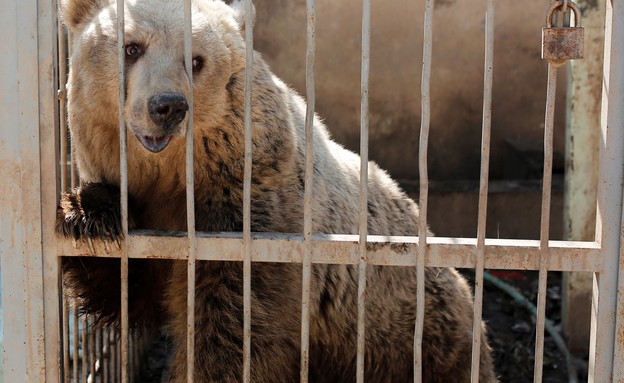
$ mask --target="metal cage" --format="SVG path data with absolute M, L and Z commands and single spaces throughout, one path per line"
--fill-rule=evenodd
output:
M 244 382 L 250 382 L 251 293 L 250 274 L 254 262 L 290 262 L 300 264 L 303 270 L 301 353 L 301 382 L 308 382 L 309 293 L 312 263 L 357 264 L 360 272 L 358 299 L 358 382 L 363 382 L 366 288 L 364 275 L 367 265 L 391 265 L 416 267 L 419 275 L 417 317 L 414 344 L 415 382 L 420 382 L 423 321 L 426 314 L 424 304 L 424 269 L 429 266 L 471 268 L 476 269 L 472 367 L 472 382 L 478 381 L 480 339 L 484 269 L 516 269 L 540 271 L 534 382 L 542 381 L 546 278 L 548 271 L 586 271 L 594 273 L 589 378 L 593 382 L 624 382 L 624 260 L 621 256 L 624 158 L 624 2 L 607 0 L 600 152 L 599 193 L 595 242 L 552 241 L 548 235 L 552 162 L 552 135 L 556 68 L 550 64 L 544 146 L 545 156 L 540 241 L 485 238 L 493 68 L 494 1 L 488 0 L 485 19 L 485 58 L 481 182 L 477 234 L 475 238 L 426 237 L 428 187 L 427 156 L 432 35 L 432 15 L 434 0 L 426 0 L 419 169 L 421 218 L 418 237 L 380 237 L 367 235 L 368 93 L 370 24 L 370 0 L 363 0 L 361 79 L 361 148 L 360 235 L 317 235 L 312 232 L 311 207 L 312 169 L 311 130 L 314 110 L 315 0 L 307 0 L 308 11 L 306 153 L 304 232 L 296 235 L 250 232 L 251 145 L 251 82 L 246 80 L 245 137 L 244 232 L 214 235 L 194 231 L 193 171 L 186 171 L 188 231 L 182 236 L 165 237 L 146 231 L 127 232 L 127 178 L 124 118 L 120 115 L 122 151 L 122 211 L 125 239 L 120 250 L 105 251 L 96 243 L 97 255 L 120 258 L 122 267 L 122 318 L 119 349 L 121 382 L 131 381 L 130 367 L 136 364 L 136 353 L 141 341 L 132 337 L 128 330 L 128 258 L 173 258 L 188 261 L 188 372 L 193 370 L 195 260 L 230 260 L 244 263 Z M 68 168 L 64 97 L 66 37 L 58 21 L 56 0 L 6 1 L 0 19 L 3 41 L 0 45 L 0 113 L 5 119 L 0 134 L 0 218 L 5 346 L 5 382 L 59 382 L 68 376 L 67 303 L 62 297 L 59 256 L 88 255 L 88 247 L 73 248 L 71 241 L 58 239 L 54 232 L 56 208 L 60 191 L 67 189 Z M 183 0 L 186 18 L 185 58 L 189 74 L 191 58 L 190 0 Z M 119 77 L 123 86 L 123 17 L 118 18 Z M 246 28 L 247 78 L 251 72 L 253 49 L 253 29 Z M 193 149 L 192 132 L 187 137 L 186 169 L 192 169 Z M 107 335 L 95 332 L 91 341 L 102 349 Z M 251 0 L 245 0 L 246 18 L 251 21 Z M 118 15 L 123 15 L 123 1 L 117 1 Z M 79 331 L 75 318 L 74 337 Z

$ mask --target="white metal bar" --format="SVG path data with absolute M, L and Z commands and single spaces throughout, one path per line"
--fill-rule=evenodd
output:
M 59 160 L 61 177 L 60 182 L 61 191 L 65 193 L 68 189 L 68 183 L 71 170 L 68 160 L 68 152 L 67 148 L 68 144 L 67 133 L 68 133 L 66 108 L 67 96 L 66 92 L 67 72 L 67 41 L 64 33 L 65 29 L 61 21 L 57 19 L 57 29 L 58 51 L 57 60 L 59 64 L 58 72 L 59 80 L 59 92 L 58 96 L 59 108 L 59 114 L 60 156 Z M 69 349 L 70 345 L 69 330 L 69 317 L 70 313 L 69 304 L 64 292 L 62 292 L 62 332 L 63 338 L 62 343 L 63 383 L 69 383 L 70 379 L 70 356 Z M 60 7 L 57 3 L 57 14 L 60 14 Z
M 619 257 L 622 216 L 622 196 L 624 149 L 624 85 L 624 23 L 624 4 L 616 1 L 606 1 L 605 38 L 600 149 L 599 160 L 600 166 L 599 175 L 596 237 L 602 246 L 601 257 L 604 263 L 604 270 L 599 274 L 595 274 L 592 305 L 592 319 L 590 345 L 589 382 L 611 382 L 617 375 L 622 376 L 621 358 L 614 366 L 614 353 L 622 347 L 615 348 L 615 340 L 618 270 L 621 266 Z
M 125 94 L 125 60 L 124 25 L 124 0 L 116 0 L 117 24 L 117 43 L 118 65 L 119 105 L 118 103 L 119 115 L 120 145 L 120 194 L 121 216 L 122 232 L 125 239 L 128 234 L 128 177 L 127 154 L 127 131 L 124 116 Z M 121 358 L 120 363 L 122 383 L 128 383 L 128 338 L 129 334 L 128 325 L 128 261 L 127 242 L 122 243 L 122 254 L 120 262 L 121 276 L 121 340 L 120 350 Z
M 59 60 L 58 34 L 57 1 L 39 1 L 37 5 L 38 16 L 37 21 L 39 68 L 39 139 L 41 176 L 41 182 L 38 186 L 41 197 L 41 247 L 43 262 L 43 318 L 44 326 L 45 382 L 54 383 L 61 381 L 62 356 L 59 347 L 64 329 L 59 325 L 63 318 L 63 301 L 61 292 L 60 259 L 56 257 L 56 237 L 54 231 L 59 188 L 58 168 L 59 138 L 59 100 L 57 92 L 60 71 L 66 69 L 59 62 L 64 64 L 66 60 Z M 36 274 L 31 277 L 37 278 Z
M 361 78 L 360 147 L 360 178 L 359 201 L 359 251 L 358 274 L 358 306 L 357 337 L 356 382 L 364 383 L 365 361 L 366 298 L 367 256 L 367 247 L 368 197 L 368 149 L 369 115 L 369 83 L 370 49 L 371 7 L 370 0 L 363 0 L 362 35 Z
M 62 193 L 67 191 L 68 177 L 69 166 L 68 165 L 68 154 L 67 145 L 68 147 L 67 132 L 66 104 L 67 98 L 66 92 L 67 72 L 67 50 L 63 24 L 59 21 L 57 24 L 58 56 L 56 61 L 58 62 L 59 84 L 58 99 L 60 112 L 59 117 L 60 143 L 60 157 L 59 162 L 60 166 L 61 180 L 60 184 Z M 58 13 L 61 7 L 56 7 Z
M 188 122 L 186 136 L 186 189 L 187 227 L 188 245 L 189 249 L 188 253 L 187 270 L 187 335 L 186 339 L 187 355 L 187 382 L 192 383 L 194 378 L 194 369 L 195 353 L 194 349 L 195 329 L 195 288 L 196 254 L 197 245 L 196 241 L 195 220 L 194 172 L 194 112 L 192 54 L 192 23 L 191 4 L 190 0 L 184 0 L 184 57 L 189 89 L 188 112 Z
M 89 356 L 88 360 L 89 364 L 89 372 L 88 376 L 92 375 L 94 380 L 95 374 L 95 346 L 96 348 L 95 341 L 95 336 L 96 330 L 92 323 L 94 317 L 90 316 L 87 318 L 88 328 L 87 326 L 88 340 L 88 346 Z
M 140 345 L 138 333 L 135 331 L 132 338 L 133 350 L 133 372 L 134 370 L 133 378 L 133 382 L 137 382 L 140 376 L 140 355 L 141 349 L 140 351 L 141 346 Z
M 121 344 L 119 337 L 121 332 L 116 328 L 114 332 L 114 336 L 113 340 L 115 352 L 114 367 L 114 376 L 115 382 L 121 382 L 123 378 L 122 375 Z
M 251 0 L 245 0 L 244 8 L 245 14 L 245 33 L 246 53 L 244 109 L 244 121 L 245 125 L 244 138 L 245 143 L 244 158 L 243 213 L 243 280 L 244 300 L 243 304 L 244 322 L 243 333 L 244 337 L 243 350 L 243 383 L 251 382 L 251 270 L 252 252 L 251 229 L 251 187 L 252 165 L 252 94 L 253 72 L 253 6 Z
M 110 339 L 110 334 L 108 329 L 103 329 L 103 339 L 102 341 L 103 345 L 102 372 L 102 376 L 103 382 L 108 383 L 113 379 L 109 378 L 113 356 L 113 354 Z
M 132 331 L 131 330 L 129 334 L 128 345 L 128 372 L 129 382 L 132 383 L 135 381 L 135 371 L 134 356 L 135 350 L 134 335 Z
M 422 383 L 422 346 L 425 310 L 425 264 L 428 256 L 427 247 L 427 217 L 428 183 L 427 151 L 430 122 L 430 85 L 432 54 L 432 28 L 434 0 L 425 1 L 424 24 L 423 53 L 421 89 L 421 121 L 419 145 L 419 176 L 420 182 L 419 205 L 419 222 L 418 233 L 423 245 L 418 248 L 417 265 L 417 293 L 416 316 L 414 344 L 414 383 Z
M 313 246 L 312 238 L 313 224 L 312 210 L 313 202 L 313 182 L 314 156 L 313 133 L 315 102 L 315 47 L 316 17 L 315 0 L 307 0 L 307 14 L 306 71 L 306 94 L 307 104 L 305 126 L 305 174 L 304 197 L 304 228 L 303 232 L 304 238 L 302 270 L 302 301 L 300 375 L 300 383 L 308 383 L 309 369 L 309 329 L 310 307 L 310 292 L 312 268 Z
M 619 255 L 620 261 L 618 281 L 616 317 L 614 361 L 624 361 L 624 263 L 624 246 L 621 245 L 624 243 L 624 230 L 622 230 L 620 240 L 620 250 Z M 624 363 L 620 362 L 613 365 L 613 382 L 624 382 Z M 623 214 L 623 220 L 621 224 L 624 228 L 624 211 Z
M 41 224 L 42 214 L 41 203 L 47 198 L 40 195 L 41 175 L 41 163 L 40 138 L 45 138 L 47 131 L 40 137 L 40 122 L 45 122 L 45 127 L 55 131 L 49 124 L 54 122 L 54 104 L 48 97 L 53 90 L 53 46 L 49 39 L 54 39 L 52 19 L 51 4 L 39 4 L 35 1 L 28 2 L 12 1 L 3 4 L 4 10 L 0 18 L 4 38 L 0 50 L 0 89 L 2 93 L 13 95 L 4 99 L 0 106 L 5 125 L 12 129 L 0 129 L 0 175 L 3 181 L 0 187 L 0 235 L 2 245 L 0 260 L 4 274 L 2 281 L 3 290 L 5 349 L 12 351 L 4 353 L 4 366 L 5 380 L 34 382 L 46 380 L 46 351 L 49 344 L 45 337 L 47 328 L 44 322 L 44 303 L 48 302 L 49 294 L 44 293 L 44 261 L 41 243 L 43 236 Z M 39 35 L 38 26 L 46 29 L 49 35 Z
M 488 269 L 539 270 L 539 240 L 486 239 L 484 267 Z M 599 256 L 601 247 L 595 242 L 561 241 L 549 241 L 550 255 L 549 269 L 553 271 L 603 271 L 603 261 Z M 172 259 L 186 260 L 187 244 L 185 233 L 168 233 L 171 237 L 151 231 L 135 231 L 127 240 L 129 258 Z M 368 264 L 391 266 L 416 266 L 415 255 L 418 251 L 419 237 L 393 236 L 367 236 Z M 303 236 L 299 234 L 253 233 L 252 261 L 257 262 L 279 262 L 302 263 Z M 428 254 L 425 267 L 442 267 L 475 268 L 474 250 L 476 246 L 476 238 L 462 238 L 428 237 L 427 242 Z M 358 235 L 336 235 L 314 234 L 313 238 L 314 244 L 312 263 L 358 265 L 359 239 Z M 241 233 L 208 233 L 198 232 L 197 260 L 243 261 Z M 59 244 L 59 254 L 66 256 L 94 256 L 84 243 L 75 249 L 71 240 L 61 240 Z M 107 254 L 101 241 L 93 241 L 98 257 L 121 258 L 121 251 L 115 248 Z
M 81 381 L 87 383 L 88 363 L 88 349 L 89 343 L 87 335 L 87 315 L 85 314 L 80 317 L 81 331 L 81 337 L 80 335 L 81 341 L 82 350 L 81 367 Z
M 96 345 L 96 352 L 93 373 L 93 382 L 102 381 L 102 376 L 103 370 L 102 372 L 103 362 L 103 328 L 98 328 L 96 332 L 96 337 L 95 341 Z
M 494 34 L 494 26 L 493 22 L 494 4 L 493 0 L 488 0 L 485 18 L 485 49 L 484 82 L 483 114 L 482 129 L 481 162 L 477 236 L 474 301 L 473 320 L 472 356 L 471 365 L 471 383 L 479 383 L 480 356 L 481 352 L 483 290 L 486 226 L 490 149 L 490 138 L 492 111 L 493 56 Z
M 79 177 L 77 165 L 76 160 L 70 150 L 70 155 L 71 159 L 70 164 L 70 182 L 71 188 L 76 188 L 79 184 Z M 67 58 L 72 57 L 72 47 L 73 35 L 71 31 L 67 29 Z
M 552 175 L 553 147 L 553 135 L 555 104 L 556 89 L 557 67 L 549 62 L 548 67 L 548 77 L 545 122 L 544 139 L 544 156 L 543 183 L 541 215 L 539 273 L 537 307 L 535 351 L 534 372 L 534 382 L 542 382 L 545 314 L 547 287 L 547 276 L 549 265 L 549 248 L 548 246 L 549 236 Z
M 63 351 L 63 383 L 69 383 L 70 379 L 70 356 L 69 349 L 70 345 L 69 330 L 69 318 L 70 312 L 69 307 L 69 303 L 65 296 L 63 296 L 63 316 L 62 320 L 63 336 L 63 341 L 62 345 Z
M 75 381 L 79 381 L 79 345 L 80 341 L 79 330 L 78 302 L 77 299 L 73 299 L 72 307 L 73 323 L 73 339 L 72 337 L 73 355 L 72 365 L 73 371 L 73 378 Z

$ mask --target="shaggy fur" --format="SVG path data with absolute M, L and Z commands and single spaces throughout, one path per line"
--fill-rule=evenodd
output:
M 126 1 L 126 98 L 124 113 L 128 130 L 128 162 L 131 226 L 145 229 L 186 230 L 184 134 L 188 124 L 188 113 L 172 124 L 160 124 L 150 116 L 152 97 L 171 93 L 188 100 L 190 94 L 183 59 L 183 12 L 181 3 L 162 0 Z M 74 40 L 68 88 L 68 106 L 73 150 L 85 185 L 62 198 L 58 216 L 58 231 L 75 238 L 119 239 L 119 133 L 115 6 L 103 0 L 64 0 L 63 19 L 73 32 Z M 193 54 L 197 67 L 193 75 L 196 218 L 198 231 L 242 231 L 244 50 L 240 5 L 229 6 L 220 1 L 194 1 L 193 6 Z M 260 55 L 255 52 L 253 74 L 253 128 L 252 231 L 302 233 L 305 101 L 272 74 Z M 252 380 L 256 382 L 297 382 L 299 377 L 301 265 L 256 263 L 252 267 Z M 196 296 L 195 382 L 240 382 L 242 372 L 243 315 L 242 265 L 235 262 L 197 262 Z M 367 276 L 366 382 L 405 382 L 413 379 L 412 358 L 416 300 L 416 269 L 369 266 Z M 357 298 L 357 267 L 314 264 L 311 297 L 310 342 L 310 373 L 313 382 L 349 382 L 355 379 Z M 454 269 L 427 269 L 426 274 L 426 314 L 424 328 L 424 381 L 429 382 L 469 382 L 472 323 L 472 298 L 466 282 Z M 130 319 L 135 326 L 167 324 L 175 344 L 171 373 L 172 382 L 186 382 L 186 262 L 130 261 Z M 315 119 L 313 230 L 318 233 L 358 233 L 359 157 L 331 140 L 321 120 Z M 64 261 L 65 283 L 81 299 L 83 310 L 99 317 L 108 325 L 119 321 L 119 264 L 117 260 L 90 258 Z M 377 164 L 369 163 L 369 233 L 381 235 L 417 235 L 418 207 Z M 480 382 L 496 382 L 486 338 L 482 339 Z M 165 143 L 160 152 L 144 142 Z

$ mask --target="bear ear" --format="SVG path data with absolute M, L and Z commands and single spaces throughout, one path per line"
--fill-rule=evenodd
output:
M 61 0 L 61 16 L 66 26 L 73 30 L 79 29 L 84 23 L 90 20 L 95 16 L 97 12 L 103 8 L 109 2 L 105 0 Z
M 245 0 L 234 0 L 230 5 L 234 12 L 235 19 L 239 27 L 240 32 L 244 35 L 246 23 L 245 6 Z M 254 22 L 255 24 L 255 20 L 256 14 L 255 7 L 252 3 L 252 22 L 251 27 L 253 28 Z

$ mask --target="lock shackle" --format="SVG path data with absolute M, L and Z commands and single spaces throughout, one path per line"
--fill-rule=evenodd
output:
M 564 2 L 559 0 L 554 2 L 549 11 L 547 17 L 547 27 L 552 29 L 552 22 L 553 16 L 555 11 L 564 6 Z M 581 26 L 581 13 L 577 5 L 572 1 L 568 0 L 568 7 L 571 8 L 574 13 L 575 17 L 575 27 L 580 28 Z

